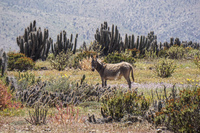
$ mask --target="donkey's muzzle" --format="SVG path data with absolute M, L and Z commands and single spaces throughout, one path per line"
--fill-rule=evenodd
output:
M 96 68 L 92 67 L 92 71 L 95 71 L 95 69 Z

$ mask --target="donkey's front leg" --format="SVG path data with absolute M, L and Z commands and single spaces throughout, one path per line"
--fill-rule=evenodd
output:
M 106 80 L 104 78 L 100 78 L 102 79 L 102 87 L 106 86 L 105 85 Z
M 105 80 L 105 87 L 107 87 L 107 80 Z

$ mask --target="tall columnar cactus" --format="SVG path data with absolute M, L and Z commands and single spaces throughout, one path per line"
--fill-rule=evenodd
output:
M 170 46 L 173 46 L 174 44 L 174 38 L 172 36 L 170 39 Z
M 112 28 L 110 32 L 110 26 L 109 28 L 107 22 L 104 22 L 104 24 L 101 24 L 101 29 L 97 28 L 95 36 L 95 40 L 100 44 L 103 51 L 103 54 L 106 55 L 109 53 L 116 51 L 119 51 L 123 49 L 124 45 L 122 41 L 122 39 L 118 29 L 117 26 L 112 25 Z
M 74 54 L 76 53 L 76 49 L 77 45 L 78 34 L 77 33 L 75 39 L 74 43 L 72 42 L 73 38 L 73 34 L 72 33 L 69 40 L 66 36 L 67 34 L 65 30 L 61 31 L 63 32 L 59 32 L 61 33 L 57 35 L 57 42 L 53 44 L 52 42 L 51 47 L 52 52 L 56 57 L 57 55 L 58 54 L 62 51 L 64 51 L 64 53 L 67 53 L 67 51 L 73 51 L 73 55 Z
M 107 22 L 104 22 L 104 24 L 101 24 L 101 28 L 96 30 L 95 39 L 102 47 L 104 55 L 106 55 L 109 53 L 116 51 L 121 52 L 121 51 L 125 51 L 125 49 L 129 49 L 133 51 L 132 53 L 134 57 L 136 55 L 136 51 L 140 51 L 140 55 L 143 55 L 145 52 L 145 50 L 157 50 L 158 46 L 157 45 L 157 36 L 155 36 L 153 31 L 150 32 L 147 37 L 143 36 L 138 36 L 136 42 L 135 41 L 134 35 L 127 36 L 129 35 L 125 34 L 125 38 L 124 43 L 122 40 L 119 32 L 117 26 L 112 25 L 111 32 L 110 29 L 108 26 Z
M 39 59 L 45 60 L 47 58 L 49 51 L 51 42 L 52 44 L 53 42 L 54 41 L 50 38 L 48 38 L 49 34 L 48 29 L 44 29 L 44 32 L 42 33 L 40 26 L 37 30 L 36 26 L 36 22 L 34 19 L 33 23 L 30 23 L 30 26 L 26 28 L 25 27 L 24 35 L 16 38 L 17 43 L 20 49 L 20 53 L 24 53 L 26 56 L 32 58 L 35 62 L 38 58 Z
M 3 77 L 4 76 L 7 69 L 8 56 L 7 55 L 5 51 L 4 52 L 2 48 L 0 51 L 0 64 L 1 76 Z
M 176 38 L 174 44 L 180 46 L 181 45 L 181 41 L 180 43 L 179 38 Z

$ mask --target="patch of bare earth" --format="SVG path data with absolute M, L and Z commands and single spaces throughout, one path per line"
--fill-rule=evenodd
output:
M 134 124 L 129 125 L 122 123 L 115 123 L 97 124 L 93 124 L 86 122 L 81 122 L 83 123 L 77 122 L 75 122 L 64 124 L 53 123 L 49 120 L 48 120 L 46 125 L 39 125 L 37 126 L 29 124 L 25 121 L 24 117 L 6 117 L 0 116 L 0 131 L 1 133 L 22 132 L 51 132 L 56 133 L 63 132 L 84 133 L 113 133 L 117 132 L 130 133 L 149 133 L 153 132 L 155 133 L 157 131 L 153 125 L 148 123 L 147 121 L 132 123 Z M 170 131 L 165 131 L 168 132 Z

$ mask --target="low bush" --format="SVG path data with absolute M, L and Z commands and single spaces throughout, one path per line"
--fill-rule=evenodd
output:
M 104 113 L 104 116 L 111 116 L 113 119 L 118 121 L 122 119 L 125 115 L 130 114 L 136 116 L 143 116 L 148 109 L 149 107 L 149 101 L 144 98 L 144 96 L 140 95 L 140 96 L 134 91 L 123 92 L 121 91 L 117 91 L 110 95 L 106 95 L 101 98 L 102 105 L 102 109 Z
M 152 50 L 149 51 L 145 50 L 145 58 L 149 60 L 152 60 L 157 58 L 158 57 L 156 53 L 156 50 L 155 52 Z
M 171 76 L 171 75 L 174 71 L 176 67 L 176 65 L 174 65 L 173 61 L 169 59 L 165 59 L 161 58 L 162 59 L 159 59 L 157 63 L 155 65 L 155 70 L 158 76 L 164 78 Z
M 14 64 L 19 58 L 24 57 L 25 57 L 25 55 L 21 53 L 19 53 L 9 52 L 8 54 L 9 58 L 8 63 L 8 70 L 12 71 L 13 69 L 14 71 L 15 65 Z
M 9 58 L 8 63 L 8 70 L 12 71 L 12 70 L 16 69 L 20 71 L 32 69 L 34 68 L 35 64 L 31 58 L 25 57 L 25 55 L 21 53 L 17 53 L 11 52 L 9 53 L 8 54 Z
M 70 88 L 74 88 L 75 84 L 74 86 L 73 81 L 71 84 L 71 80 L 70 82 L 68 75 L 67 77 L 67 74 L 61 76 L 60 77 L 52 78 L 48 81 L 46 87 L 45 85 L 45 90 L 55 92 L 68 92 Z
M 136 62 L 134 58 L 133 58 L 131 53 L 130 52 L 126 52 L 122 53 L 114 52 L 115 53 L 110 53 L 104 58 L 104 62 L 109 63 L 113 63 L 111 64 L 122 62 L 123 61 L 128 62 L 132 64 Z
M 68 51 L 65 55 L 65 52 L 61 51 L 56 57 L 52 54 L 49 54 L 48 58 L 47 58 L 50 62 L 52 67 L 57 70 L 61 71 L 65 69 L 68 65 L 70 65 L 69 59 L 71 55 L 72 56 L 73 53 L 70 51 Z
M 34 74 L 32 73 L 24 72 L 26 73 L 20 73 L 19 71 L 19 74 L 17 78 L 18 89 L 19 88 L 21 90 L 27 89 L 28 87 L 35 84 L 36 83 L 40 82 L 40 78 L 36 78 Z
M 181 46 L 175 45 L 171 47 L 167 50 L 167 54 L 170 59 L 180 59 L 184 58 L 185 49 Z
M 80 117 L 79 111 L 78 107 L 76 110 L 75 107 L 76 106 L 70 105 L 72 106 L 67 106 L 65 109 L 61 103 L 60 105 L 56 105 L 57 113 L 53 114 L 55 115 L 50 116 L 50 118 L 51 122 L 60 124 L 64 124 L 65 125 L 70 124 L 75 122 L 82 123 L 86 120 L 83 119 L 83 116 Z
M 83 61 L 85 61 L 91 57 L 91 55 L 95 55 L 96 53 L 97 52 L 88 51 L 84 51 L 79 53 L 78 53 L 72 56 L 69 61 L 70 63 L 69 67 L 71 67 L 76 68 L 74 69 L 81 68 L 82 70 L 82 66 L 84 66 L 88 65 L 88 62 L 84 62 L 87 63 L 86 65 L 82 63 L 85 63 L 81 61 L 85 60 Z
M 196 55 L 197 56 L 200 55 L 200 50 L 191 48 L 192 47 L 187 47 L 186 46 L 185 51 L 184 55 L 185 53 L 185 58 L 188 59 L 194 59 Z
M 20 58 L 14 63 L 15 67 L 15 69 L 19 70 L 20 71 L 26 70 L 24 71 L 29 70 L 30 70 L 34 68 L 35 64 L 31 58 L 27 57 L 22 57 Z
M 200 132 L 200 105 L 199 107 L 200 99 L 200 87 L 196 88 L 198 87 L 191 88 L 180 90 L 180 92 L 175 98 L 175 96 L 168 98 L 165 105 L 160 111 L 156 113 L 155 122 L 156 126 L 161 125 L 163 125 L 167 127 L 168 129 L 173 131 L 174 132 Z
M 165 49 L 161 50 L 159 50 L 158 53 L 158 57 L 162 58 L 166 58 L 168 55 L 167 54 L 167 50 Z

